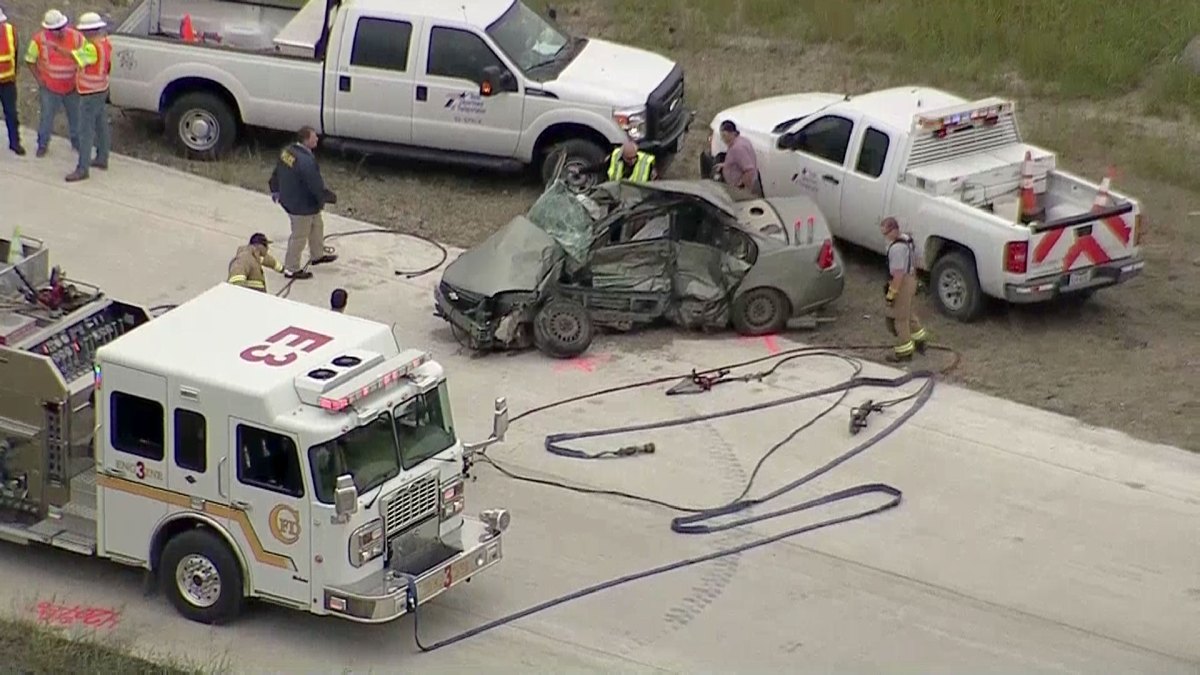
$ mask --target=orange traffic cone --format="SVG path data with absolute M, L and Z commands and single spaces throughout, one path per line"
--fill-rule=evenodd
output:
M 1039 221 L 1044 218 L 1044 209 L 1038 208 L 1037 197 L 1034 189 L 1033 164 L 1031 152 L 1027 151 L 1022 164 L 1022 170 L 1020 184 L 1020 206 L 1019 219 L 1022 224 L 1028 224 L 1032 222 Z
M 198 40 L 197 36 L 194 30 L 193 23 L 190 14 L 185 14 L 182 19 L 181 22 L 180 34 L 183 41 L 188 42 L 197 42 Z

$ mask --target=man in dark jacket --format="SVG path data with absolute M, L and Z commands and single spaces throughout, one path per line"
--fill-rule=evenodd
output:
M 325 203 L 336 203 L 337 195 L 326 187 L 313 151 L 319 142 L 317 132 L 311 127 L 305 126 L 298 132 L 297 141 L 284 149 L 269 180 L 269 187 L 273 198 L 288 213 L 291 229 L 284 261 L 284 273 L 289 279 L 309 279 L 313 274 L 300 264 L 301 253 L 307 242 L 311 265 L 330 263 L 337 259 L 332 250 L 324 247 L 324 227 L 322 212 Z

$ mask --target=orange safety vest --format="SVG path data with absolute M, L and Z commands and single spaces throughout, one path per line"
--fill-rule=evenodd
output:
M 73 28 L 66 28 L 63 41 L 57 42 L 52 39 L 45 30 L 39 31 L 33 38 L 38 45 L 39 55 L 37 66 L 39 81 L 52 92 L 58 94 L 67 94 L 75 90 L 76 78 L 79 66 L 71 52 L 80 49 L 84 42 L 83 35 Z
M 16 36 L 12 24 L 5 22 L 3 26 L 3 30 L 0 34 L 0 83 L 6 83 L 15 79 L 16 69 Z
M 111 44 L 106 36 L 93 41 L 97 51 L 97 59 L 96 63 L 88 65 L 79 71 L 77 78 L 77 89 L 80 95 L 85 95 L 105 92 L 109 86 L 109 77 L 111 70 Z

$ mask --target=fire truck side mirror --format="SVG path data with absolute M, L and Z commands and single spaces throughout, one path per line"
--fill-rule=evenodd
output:
M 344 517 L 353 514 L 357 511 L 358 503 L 358 493 L 352 476 L 348 474 L 340 476 L 336 479 L 334 500 L 335 506 L 335 512 L 338 517 Z
M 493 430 L 492 435 L 495 442 L 499 442 L 504 440 L 509 424 L 509 416 L 506 398 L 500 397 L 495 400 L 495 408 L 493 422 Z

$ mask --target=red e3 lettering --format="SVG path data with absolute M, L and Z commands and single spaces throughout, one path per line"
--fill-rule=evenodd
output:
M 289 365 L 300 356 L 296 351 L 291 351 L 285 354 L 279 355 L 271 353 L 271 345 L 283 342 L 285 346 L 304 352 L 312 352 L 322 347 L 332 341 L 332 337 L 297 327 L 290 326 L 265 339 L 268 344 L 260 344 L 248 348 L 239 353 L 242 359 L 251 362 L 259 362 L 269 366 L 279 367 Z

